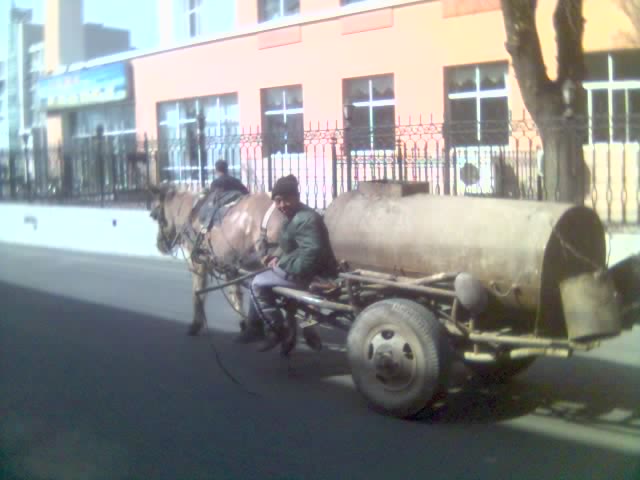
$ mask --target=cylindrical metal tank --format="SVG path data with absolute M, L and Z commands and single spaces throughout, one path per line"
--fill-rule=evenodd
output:
M 413 194 L 404 195 L 402 187 L 393 189 L 368 185 L 365 190 L 345 193 L 333 201 L 324 215 L 334 251 L 339 261 L 346 261 L 351 268 L 361 268 L 413 276 L 421 276 L 444 272 L 469 272 L 483 283 L 501 305 L 536 314 L 535 333 L 561 337 L 566 336 L 566 327 L 563 323 L 559 284 L 564 279 L 604 267 L 606 260 L 606 245 L 603 226 L 593 210 L 568 204 L 484 198 L 477 198 Z

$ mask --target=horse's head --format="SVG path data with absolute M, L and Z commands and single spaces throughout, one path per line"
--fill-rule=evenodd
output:
M 156 244 L 159 251 L 163 254 L 167 254 L 171 252 L 175 246 L 177 238 L 177 230 L 174 216 L 171 212 L 170 204 L 176 193 L 175 187 L 164 182 L 163 184 L 150 186 L 149 190 L 153 197 L 150 214 L 151 218 L 158 223 L 158 230 Z

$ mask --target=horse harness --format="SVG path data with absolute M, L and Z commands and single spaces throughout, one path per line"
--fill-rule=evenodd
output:
M 203 265 L 207 264 L 204 253 L 210 253 L 215 260 L 215 255 L 210 244 L 204 248 L 201 248 L 206 235 L 211 230 L 215 224 L 214 219 L 223 209 L 227 210 L 236 205 L 245 195 L 238 197 L 227 203 L 220 203 L 213 211 L 211 215 L 211 221 L 197 229 L 193 227 L 192 221 L 204 204 L 208 196 L 201 194 L 194 199 L 188 220 L 176 234 L 170 243 L 161 229 L 164 242 L 170 252 L 179 244 L 181 238 L 185 238 L 192 246 L 189 260 L 193 263 Z M 259 253 L 261 257 L 265 256 L 270 248 L 274 248 L 278 245 L 277 242 L 268 242 L 267 229 L 270 220 L 276 208 L 275 204 L 272 204 L 265 214 L 262 220 L 260 230 L 260 236 L 258 242 Z M 227 212 L 222 212 L 220 219 L 221 222 Z

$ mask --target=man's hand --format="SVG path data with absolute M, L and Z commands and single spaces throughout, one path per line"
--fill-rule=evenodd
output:
M 266 256 L 262 258 L 262 263 L 266 266 L 272 268 L 273 268 L 277 265 L 278 259 L 277 257 L 270 256 Z

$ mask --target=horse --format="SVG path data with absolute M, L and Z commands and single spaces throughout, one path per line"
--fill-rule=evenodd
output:
M 192 274 L 192 294 L 193 318 L 188 330 L 188 335 L 197 336 L 205 324 L 205 295 L 197 292 L 206 288 L 210 275 L 229 281 L 239 277 L 239 269 L 254 271 L 262 268 L 261 258 L 275 245 L 286 219 L 283 214 L 274 208 L 270 196 L 264 192 L 244 196 L 230 207 L 220 222 L 208 230 L 200 222 L 197 212 L 201 197 L 194 193 L 179 189 L 169 184 L 150 187 L 153 198 L 151 216 L 158 224 L 156 245 L 161 254 L 171 254 L 177 249 L 182 249 Z M 236 284 L 226 287 L 225 293 L 235 311 L 245 317 L 242 286 Z

